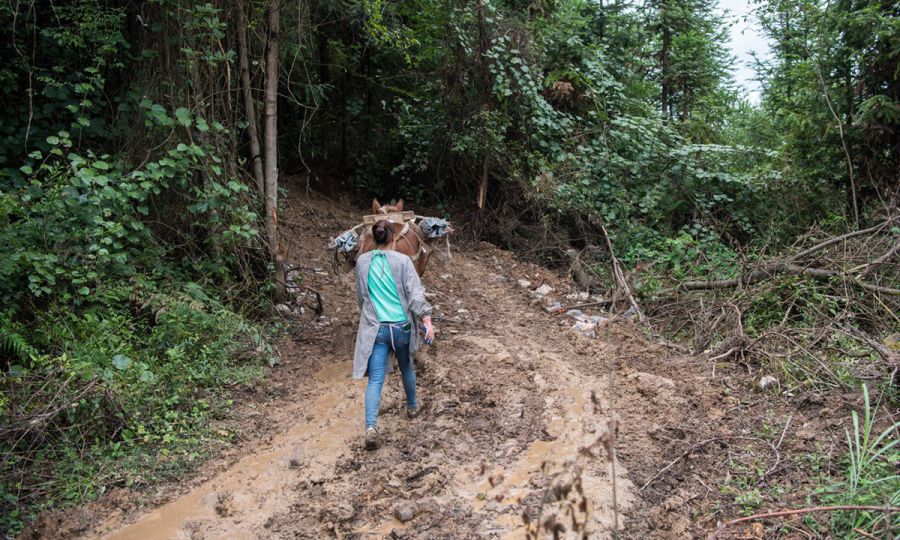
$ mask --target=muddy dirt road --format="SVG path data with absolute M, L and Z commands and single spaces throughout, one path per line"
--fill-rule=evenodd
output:
M 283 347 L 283 362 L 271 375 L 283 390 L 280 398 L 246 407 L 241 414 L 265 418 L 270 428 L 203 470 L 194 481 L 169 492 L 166 503 L 154 508 L 129 508 L 95 517 L 86 537 L 107 539 L 322 538 L 520 538 L 551 517 L 569 530 L 587 530 L 589 538 L 609 538 L 616 527 L 624 538 L 694 538 L 702 529 L 695 525 L 686 502 L 699 497 L 680 488 L 680 466 L 659 477 L 645 493 L 636 488 L 653 477 L 683 443 L 670 435 L 670 426 L 701 426 L 722 418 L 719 402 L 734 403 L 707 385 L 688 359 L 675 357 L 648 343 L 629 322 L 615 322 L 590 337 L 571 328 L 571 320 L 547 314 L 535 289 L 544 284 L 554 289 L 548 295 L 568 304 L 569 284 L 547 270 L 518 262 L 509 254 L 487 244 L 459 246 L 446 266 L 431 265 L 423 278 L 436 314 L 439 335 L 435 344 L 424 349 L 417 362 L 419 394 L 428 409 L 423 417 L 406 419 L 400 378 L 394 373 L 387 382 L 379 423 L 383 445 L 373 453 L 363 450 L 363 382 L 348 378 L 358 311 L 351 279 L 331 276 L 323 247 L 328 237 L 354 224 L 356 213 L 304 197 L 294 197 L 286 221 L 292 263 L 297 267 L 297 280 L 323 294 L 325 315 L 306 318 Z
M 313 408 L 284 433 L 185 495 L 139 518 L 136 522 L 101 536 L 112 539 L 183 538 L 321 537 L 329 532 L 341 537 L 355 532 L 358 538 L 380 538 L 396 529 L 395 535 L 415 537 L 523 537 L 523 512 L 535 519 L 547 484 L 559 472 L 580 473 L 587 508 L 574 508 L 576 515 L 593 533 L 613 530 L 611 464 L 601 442 L 608 424 L 607 378 L 579 373 L 571 359 L 609 363 L 604 342 L 591 342 L 570 329 L 548 326 L 548 317 L 528 302 L 529 296 L 491 262 L 499 260 L 489 252 L 458 254 L 443 268 L 432 268 L 424 280 L 439 318 L 440 339 L 420 356 L 418 366 L 420 394 L 428 409 L 424 416 L 410 421 L 402 413 L 402 390 L 397 375 L 388 380 L 380 422 L 384 443 L 372 453 L 361 449 L 363 381 L 349 379 L 354 312 L 345 300 L 333 331 L 344 336 L 329 347 L 301 347 L 292 354 L 317 356 L 321 368 L 314 374 Z M 621 526 L 630 506 L 632 485 L 623 466 L 618 464 L 616 485 Z M 340 282 L 328 296 L 343 295 L 352 300 L 353 289 Z

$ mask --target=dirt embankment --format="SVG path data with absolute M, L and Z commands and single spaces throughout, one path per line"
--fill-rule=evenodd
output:
M 678 356 L 648 342 L 631 322 L 614 322 L 597 328 L 593 338 L 571 328 L 572 320 L 548 314 L 533 290 L 547 284 L 553 296 L 563 301 L 571 286 L 551 271 L 518 262 L 511 255 L 487 244 L 457 245 L 451 263 L 428 268 L 424 281 L 435 307 L 439 339 L 418 358 L 419 393 L 428 408 L 425 416 L 411 420 L 402 415 L 402 389 L 396 375 L 387 382 L 380 421 L 384 444 L 374 453 L 362 449 L 363 382 L 348 378 L 358 312 L 351 280 L 332 276 L 323 247 L 329 236 L 354 224 L 359 214 L 317 197 L 292 197 L 285 224 L 290 262 L 298 269 L 299 283 L 321 293 L 326 311 L 319 318 L 306 309 L 292 337 L 283 345 L 283 364 L 273 370 L 271 386 L 248 398 L 238 411 L 245 424 L 243 443 L 204 467 L 193 481 L 149 495 L 147 508 L 137 508 L 124 492 L 56 518 L 49 516 L 43 530 L 74 536 L 116 539 L 181 538 L 523 538 L 551 516 L 568 531 L 583 530 L 592 538 L 610 538 L 616 528 L 624 538 L 700 538 L 733 509 L 720 490 L 731 463 L 753 459 L 766 473 L 755 488 L 784 484 L 788 448 L 804 449 L 807 441 L 785 428 L 776 398 L 752 393 L 741 368 L 716 369 L 699 360 Z M 766 410 L 775 433 L 764 433 L 750 417 L 763 416 Z M 816 420 L 796 414 L 792 425 L 807 428 Z M 790 491 L 782 491 L 764 500 L 790 501 Z

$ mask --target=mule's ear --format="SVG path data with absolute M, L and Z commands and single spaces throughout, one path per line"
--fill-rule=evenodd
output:
M 404 203 L 403 199 L 401 199 L 396 203 L 395 208 L 397 212 L 402 212 L 403 210 Z
M 373 213 L 379 213 L 377 212 L 381 209 L 381 205 L 378 201 L 377 198 L 373 198 L 372 205 L 372 209 Z

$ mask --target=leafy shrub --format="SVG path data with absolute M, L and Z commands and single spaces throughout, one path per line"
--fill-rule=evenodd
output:
M 255 242 L 257 217 L 246 184 L 230 178 L 214 144 L 173 141 L 159 149 L 157 157 L 133 168 L 125 157 L 102 155 L 80 149 L 68 131 L 47 137 L 45 149 L 33 151 L 19 170 L 23 183 L 0 194 L 0 339 L 0 450 L 3 454 L 0 526 L 14 532 L 41 507 L 78 502 L 96 495 L 111 484 L 134 481 L 128 473 L 109 476 L 110 464 L 140 456 L 175 456 L 171 463 L 197 455 L 198 449 L 222 436 L 210 431 L 209 420 L 227 411 L 227 388 L 260 378 L 272 353 L 265 332 L 237 311 L 243 303 L 222 303 L 216 289 L 235 284 L 237 257 Z M 225 127 L 179 107 L 172 113 L 144 98 L 137 105 L 149 130 L 171 130 L 174 126 L 200 134 L 224 134 Z

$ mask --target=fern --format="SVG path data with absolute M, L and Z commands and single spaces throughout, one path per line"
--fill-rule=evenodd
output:
M 22 361 L 28 361 L 32 357 L 37 355 L 37 350 L 20 334 L 11 329 L 7 321 L 3 321 L 0 325 L 0 352 L 14 357 Z

